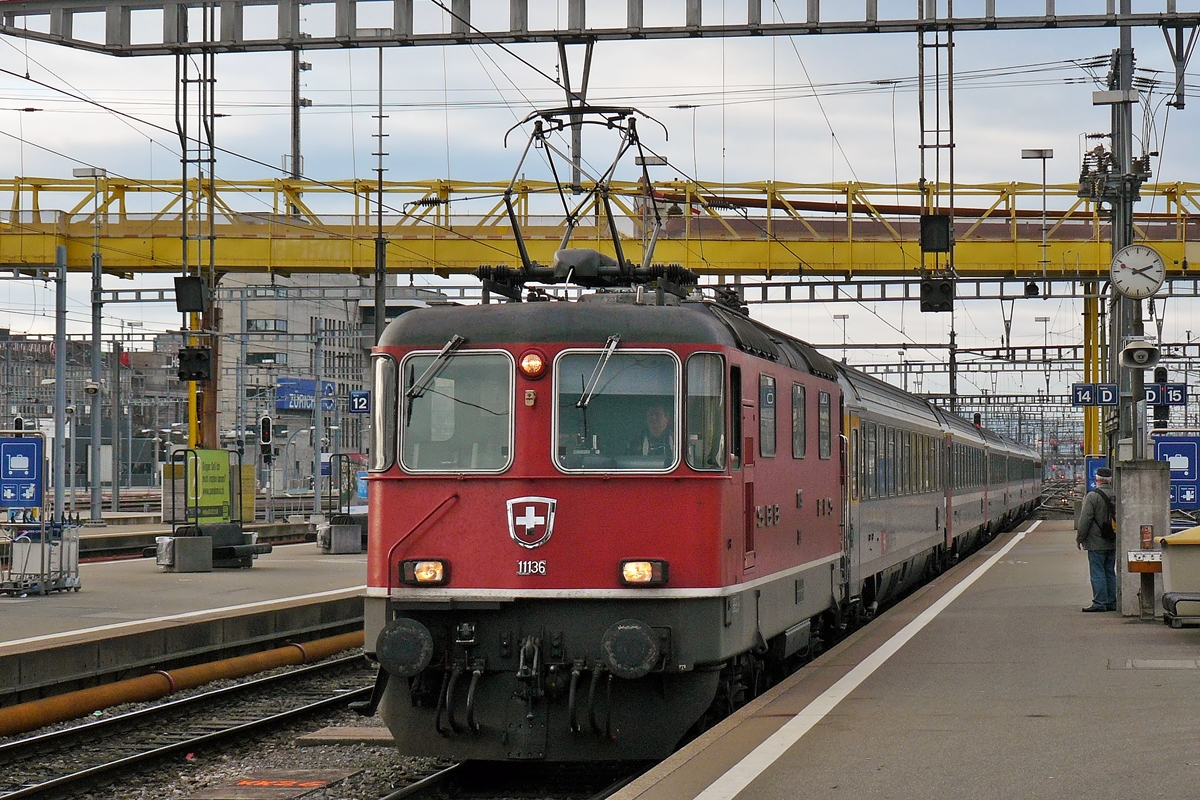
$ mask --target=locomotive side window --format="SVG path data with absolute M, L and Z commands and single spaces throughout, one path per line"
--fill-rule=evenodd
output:
M 562 354 L 555 364 L 555 462 L 563 471 L 666 471 L 674 468 L 680 459 L 677 446 L 680 373 L 678 359 L 670 352 L 627 349 L 623 351 L 577 350 Z
M 383 471 L 391 467 L 394 462 L 396 450 L 397 388 L 397 370 L 396 363 L 392 358 L 385 356 L 372 356 L 374 399 L 372 411 L 372 438 L 369 467 L 373 471 Z
M 697 470 L 724 470 L 726 456 L 725 433 L 724 360 L 719 354 L 699 353 L 691 356 L 687 361 L 685 422 L 687 431 L 685 456 L 690 467 Z
M 831 399 L 830 392 L 819 392 L 818 419 L 819 456 L 822 460 L 831 458 L 832 450 L 832 432 Z
M 806 428 L 807 424 L 806 387 L 800 384 L 792 384 L 792 458 L 804 458 L 806 454 Z
M 776 381 L 774 377 L 766 374 L 760 374 L 760 405 L 759 409 L 760 431 L 760 455 L 764 457 L 774 457 L 776 453 Z
M 735 471 L 742 469 L 742 452 L 743 448 L 742 431 L 742 387 L 740 367 L 730 366 L 730 424 L 731 466 Z
M 440 362 L 436 353 L 410 354 L 401 365 L 404 393 L 401 404 L 401 466 L 413 472 L 502 472 L 510 466 L 512 458 L 512 432 L 513 361 L 507 353 L 460 353 Z M 432 377 L 422 377 L 432 368 Z

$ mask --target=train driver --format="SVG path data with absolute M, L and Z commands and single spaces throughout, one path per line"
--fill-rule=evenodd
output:
M 626 451 L 629 455 L 658 456 L 668 461 L 674 458 L 673 428 L 670 409 L 662 405 L 652 405 L 646 410 L 643 428 L 631 438 Z

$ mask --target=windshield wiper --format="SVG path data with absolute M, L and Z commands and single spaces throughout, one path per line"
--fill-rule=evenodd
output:
M 608 337 L 604 350 L 597 362 L 580 398 L 575 405 L 577 408 L 586 410 L 597 389 L 605 368 L 617 346 L 620 340 L 620 336 L 615 334 Z
M 447 341 L 433 361 L 404 394 L 407 400 L 405 417 L 407 426 L 410 419 L 414 400 L 423 396 L 434 380 L 446 366 L 454 352 L 468 341 L 465 337 L 455 334 Z M 410 366 L 410 377 L 412 372 Z

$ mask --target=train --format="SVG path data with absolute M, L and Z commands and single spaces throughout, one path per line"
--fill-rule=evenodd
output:
M 807 343 L 752 319 L 733 291 L 701 292 L 679 273 L 659 271 L 591 285 L 568 300 L 536 290 L 516 302 L 435 305 L 406 312 L 388 325 L 372 354 L 373 396 L 364 649 L 379 666 L 375 695 L 361 710 L 383 718 L 402 753 L 455 759 L 569 762 L 657 759 L 763 690 L 776 676 L 1028 514 L 1039 501 L 1042 467 L 1038 453 L 824 355 Z

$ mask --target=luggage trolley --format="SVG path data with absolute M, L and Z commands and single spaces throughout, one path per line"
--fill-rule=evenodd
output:
M 39 594 L 80 589 L 78 528 L 65 523 L 49 521 L 45 506 L 45 436 L 39 432 L 0 431 L 0 593 L 15 595 Z

